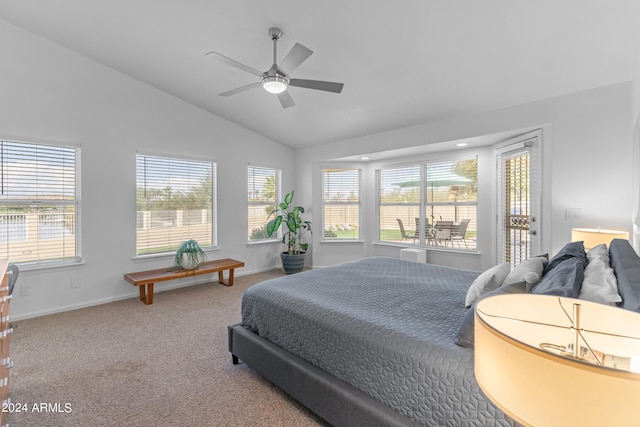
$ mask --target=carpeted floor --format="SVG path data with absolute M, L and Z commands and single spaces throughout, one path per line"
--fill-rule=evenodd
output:
M 20 427 L 45 426 L 317 426 L 323 423 L 243 364 L 233 365 L 227 347 L 227 325 L 240 321 L 240 302 L 244 290 L 253 284 L 282 274 L 278 271 L 237 277 L 232 288 L 216 284 L 199 285 L 154 294 L 154 305 L 146 306 L 136 298 L 73 311 L 15 322 L 10 351 L 15 364 L 11 372 L 10 397 L 16 411 L 9 414 L 10 425 Z

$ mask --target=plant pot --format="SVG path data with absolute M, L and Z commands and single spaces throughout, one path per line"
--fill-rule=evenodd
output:
M 290 254 L 287 252 L 282 252 L 281 255 L 283 269 L 286 274 L 290 274 L 297 273 L 302 271 L 304 267 L 306 252 L 302 252 L 299 254 Z
M 190 258 L 187 253 L 183 254 L 182 255 L 182 263 L 181 265 L 183 269 L 188 270 L 193 270 L 197 269 L 200 263 L 198 259 Z

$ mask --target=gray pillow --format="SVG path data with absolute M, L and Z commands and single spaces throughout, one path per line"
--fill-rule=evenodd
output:
M 622 303 L 617 303 L 620 307 L 638 312 L 640 312 L 640 259 L 628 240 L 618 239 L 614 239 L 609 246 L 609 250 L 611 265 L 614 270 L 617 280 L 619 293 L 622 298 Z
M 504 285 L 512 283 L 525 282 L 527 283 L 527 290 L 530 290 L 541 278 L 545 263 L 547 262 L 546 258 L 540 257 L 534 257 L 523 261 L 513 268 L 503 282 Z
M 609 305 L 615 305 L 615 303 L 623 301 L 618 292 L 618 286 L 616 277 L 613 270 L 610 265 L 609 251 L 607 249 L 605 244 L 601 244 L 594 247 L 586 254 L 589 261 L 584 271 L 584 277 L 579 296 L 578 298 L 581 299 Z
M 462 321 L 459 327 L 455 344 L 460 346 L 474 348 L 474 314 L 477 303 L 483 299 L 492 296 L 516 293 L 526 293 L 527 285 L 523 280 L 523 282 L 513 283 L 504 285 L 492 291 L 480 296 L 473 306 L 468 309 L 463 316 Z
M 587 259 L 583 241 L 579 241 L 577 242 L 572 242 L 568 243 L 555 255 L 551 258 L 545 267 L 542 275 L 545 275 L 561 263 L 566 260 L 574 257 L 579 259 L 582 263 L 585 268 L 588 261 Z
M 560 296 L 573 298 L 577 298 L 580 292 L 584 276 L 584 265 L 581 259 L 577 257 L 572 257 L 563 261 L 556 266 L 542 278 L 540 282 L 532 288 L 531 293 Z
M 510 263 L 502 263 L 487 270 L 477 277 L 469 288 L 466 295 L 465 302 L 465 307 L 470 307 L 481 295 L 494 290 L 500 286 L 511 271 Z

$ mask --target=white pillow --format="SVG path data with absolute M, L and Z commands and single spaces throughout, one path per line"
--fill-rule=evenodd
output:
M 611 305 L 616 305 L 614 304 L 623 300 L 618 292 L 617 280 L 609 262 L 610 259 L 605 245 L 598 245 L 590 250 L 587 255 L 589 260 L 588 264 L 584 271 L 584 277 L 580 293 L 578 298 L 594 302 Z M 589 254 L 600 246 L 604 246 L 605 250 L 604 255 L 601 249 L 597 250 L 590 257 Z
M 586 255 L 589 262 L 594 259 L 601 259 L 606 263 L 604 264 L 610 265 L 610 259 L 609 252 L 607 248 L 606 244 L 599 244 L 588 251 Z
M 501 285 L 509 273 L 511 269 L 510 263 L 504 263 L 495 266 L 487 270 L 477 277 L 469 288 L 465 300 L 465 306 L 470 307 L 480 296 L 497 288 Z
M 503 283 L 506 285 L 509 284 L 521 282 L 525 282 L 527 291 L 528 293 L 532 287 L 540 281 L 544 267 L 544 264 L 547 260 L 543 257 L 534 257 L 523 261 L 513 268 L 513 269 L 505 279 Z

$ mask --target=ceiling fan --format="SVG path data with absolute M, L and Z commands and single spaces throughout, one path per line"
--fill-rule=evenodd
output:
M 262 72 L 227 57 L 215 51 L 209 52 L 205 55 L 215 55 L 219 61 L 259 77 L 259 81 L 220 93 L 219 96 L 229 96 L 262 86 L 267 91 L 277 95 L 283 108 L 293 107 L 295 103 L 287 90 L 288 86 L 300 87 L 337 93 L 341 93 L 344 83 L 290 78 L 291 73 L 314 52 L 297 42 L 278 66 L 277 61 L 277 42 L 283 34 L 282 30 L 275 28 L 269 28 L 269 34 L 273 42 L 273 64 L 267 71 Z

